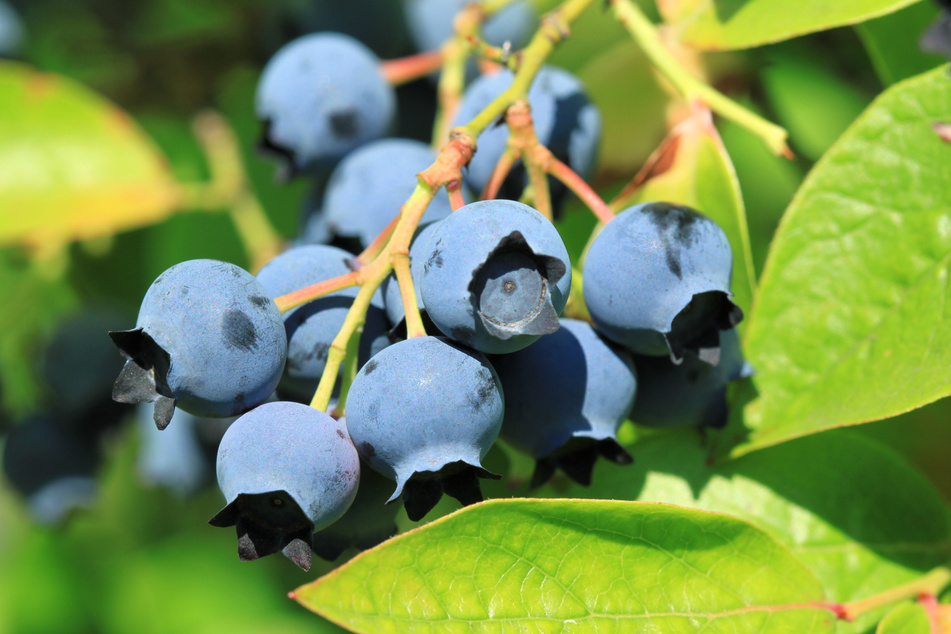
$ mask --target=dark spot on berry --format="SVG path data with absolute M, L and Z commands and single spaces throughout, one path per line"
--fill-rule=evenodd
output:
M 378 364 L 377 360 L 370 359 L 363 368 L 366 375 L 371 374 L 377 368 Z
M 268 305 L 272 303 L 271 299 L 267 297 L 259 295 L 253 295 L 249 297 L 250 302 L 258 308 L 261 309 L 266 309 Z
M 341 439 L 347 440 L 348 439 L 347 435 L 343 430 L 338 429 L 337 428 L 336 433 Z
M 330 114 L 329 118 L 330 128 L 334 136 L 341 138 L 352 138 L 358 135 L 359 129 L 359 122 L 357 113 L 353 110 L 346 110 Z
M 670 271 L 680 279 L 682 279 L 682 270 L 679 258 L 679 251 L 675 253 L 675 251 L 670 247 L 665 238 L 664 242 L 665 250 L 665 261 Z
M 230 309 L 222 316 L 222 336 L 225 345 L 230 348 L 236 348 L 248 352 L 258 349 L 258 335 L 252 321 L 244 312 L 234 309 Z
M 440 268 L 444 265 L 444 261 L 442 257 L 442 249 L 434 249 L 434 250 L 427 260 L 424 265 L 424 271 L 428 273 L 433 266 Z
M 375 457 L 376 454 L 375 449 L 370 443 L 366 442 L 361 442 L 357 447 L 360 454 L 364 457 L 368 459 Z

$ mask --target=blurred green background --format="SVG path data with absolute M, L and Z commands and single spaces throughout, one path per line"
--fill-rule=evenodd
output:
M 222 502 L 213 486 L 186 500 L 144 485 L 137 473 L 138 430 L 126 420 L 104 438 L 100 493 L 92 507 L 51 528 L 34 525 L 22 500 L 5 481 L 0 482 L 0 632 L 308 632 L 336 630 L 285 597 L 288 591 L 333 567 L 320 561 L 306 574 L 278 556 L 248 564 L 237 561 L 233 534 L 206 525 Z M 22 15 L 27 39 L 15 58 L 39 70 L 68 77 L 104 96 L 129 113 L 163 151 L 177 180 L 192 183 L 209 179 L 209 168 L 190 127 L 193 115 L 209 107 L 223 114 L 237 135 L 253 191 L 281 236 L 291 240 L 299 226 L 303 201 L 314 184 L 301 179 L 285 185 L 275 181 L 273 165 L 254 151 L 260 131 L 252 109 L 255 84 L 264 63 L 280 46 L 298 35 L 319 30 L 340 30 L 357 37 L 386 59 L 413 53 L 399 1 L 237 0 L 23 0 L 11 3 Z M 748 213 L 756 269 L 760 271 L 779 218 L 811 166 L 884 86 L 940 64 L 943 60 L 917 51 L 917 37 L 938 12 L 932 4 L 922 2 L 874 21 L 748 51 L 707 55 L 699 65 L 719 88 L 788 129 L 795 160 L 773 157 L 760 141 L 734 125 L 717 124 L 738 173 Z M 132 328 L 139 301 L 153 279 L 168 266 L 190 258 L 218 258 L 249 267 L 248 256 L 227 213 L 185 211 L 155 225 L 77 244 L 38 263 L 25 248 L 0 247 L 0 374 L 3 430 L 20 423 L 27 415 L 50 408 L 57 396 L 44 381 L 41 358 L 59 322 L 86 307 L 107 307 L 117 315 L 114 329 Z M 607 197 L 629 180 L 661 140 L 682 106 L 667 94 L 640 53 L 605 12 L 590 11 L 552 60 L 582 77 L 604 114 L 605 134 L 596 185 Z M 951 445 L 951 405 L 946 399 L 912 413 L 852 430 L 879 438 L 909 457 L 951 500 L 951 477 L 946 448 Z M 424 79 L 399 88 L 399 135 L 429 141 L 435 100 L 434 85 Z M 560 227 L 572 253 L 578 255 L 595 221 L 577 204 L 570 206 Z M 0 227 L 18 213 L 0 200 Z M 65 368 L 78 376 L 88 368 Z

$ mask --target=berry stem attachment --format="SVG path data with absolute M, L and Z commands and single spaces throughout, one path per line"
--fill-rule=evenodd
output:
M 444 62 L 443 50 L 434 50 L 396 59 L 383 61 L 380 66 L 381 73 L 391 85 L 396 86 L 416 80 L 439 70 Z
M 323 281 L 317 283 L 278 297 L 274 301 L 282 315 L 292 309 L 336 291 L 360 284 L 360 271 L 354 271 L 349 273 Z
M 608 0 L 615 17 L 639 45 L 654 65 L 687 101 L 700 100 L 721 116 L 734 122 L 761 138 L 774 153 L 791 158 L 792 154 L 786 143 L 788 135 L 785 130 L 750 111 L 692 75 L 673 57 L 663 44 L 656 27 L 643 13 L 633 0 Z

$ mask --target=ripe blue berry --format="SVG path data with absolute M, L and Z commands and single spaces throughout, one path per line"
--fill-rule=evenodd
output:
M 294 40 L 279 50 L 264 68 L 256 93 L 256 114 L 265 124 L 264 149 L 272 151 L 282 160 L 281 171 L 288 177 L 302 171 L 327 169 L 346 154 L 364 143 L 384 136 L 391 127 L 395 112 L 395 92 L 380 73 L 378 59 L 369 49 L 351 37 L 336 33 L 313 33 Z
M 634 365 L 628 352 L 603 340 L 587 322 L 564 318 L 558 331 L 541 337 L 537 342 L 520 351 L 492 357 L 492 362 L 499 375 L 505 396 L 505 416 L 500 436 L 536 458 L 537 462 L 531 485 L 539 486 L 549 479 L 556 468 L 560 468 L 571 478 L 584 485 L 589 485 L 594 464 L 599 454 L 621 465 L 631 463 L 631 456 L 616 441 L 617 430 L 627 417 L 638 388 Z
M 660 202 L 652 202 L 633 206 L 618 214 L 596 237 L 589 248 L 584 265 L 584 298 L 594 324 L 605 336 L 639 354 L 655 356 L 668 355 L 677 364 L 690 349 L 708 363 L 716 364 L 719 354 L 719 332 L 731 328 L 742 320 L 742 312 L 730 299 L 730 280 L 732 269 L 732 252 L 726 235 L 715 222 L 691 208 Z
M 286 369 L 280 384 L 281 391 L 294 400 L 310 400 L 323 373 L 331 344 L 342 326 L 359 287 L 349 287 L 317 299 L 285 313 L 283 317 L 288 345 Z M 304 287 L 351 272 L 349 264 L 353 256 L 341 249 L 327 245 L 309 245 L 290 249 L 274 258 L 258 272 L 257 277 L 269 297 L 274 298 Z M 381 294 L 377 292 L 368 310 L 360 344 L 359 360 L 361 364 L 389 343 L 386 334 L 388 328 Z
M 528 93 L 535 131 L 540 142 L 551 150 L 555 157 L 567 164 L 584 179 L 591 175 L 595 165 L 601 132 L 601 119 L 599 110 L 587 97 L 582 83 L 568 71 L 555 67 L 543 67 L 536 77 Z M 505 150 L 509 133 L 507 125 L 488 127 L 477 139 L 477 151 L 464 174 L 465 181 L 475 191 L 480 192 L 488 182 L 497 162 Z M 466 89 L 455 120 L 456 125 L 463 125 L 475 117 L 492 101 L 511 85 L 514 76 L 509 70 L 481 76 Z M 525 176 L 521 170 L 515 170 L 507 181 L 508 187 L 499 193 L 503 197 L 518 198 L 525 183 Z M 564 194 L 564 187 L 549 178 L 553 200 L 558 201 Z
M 537 211 L 519 202 L 503 200 L 489 200 L 466 205 L 441 222 L 430 238 L 419 289 L 428 314 L 439 329 L 452 339 L 483 352 L 494 354 L 511 352 L 528 346 L 540 336 L 558 330 L 558 316 L 566 304 L 571 282 L 570 262 L 565 246 L 554 226 Z
M 231 425 L 219 445 L 216 477 L 227 504 L 209 523 L 218 527 L 237 526 L 239 557 L 246 562 L 280 551 L 306 571 L 310 567 L 312 534 L 340 518 L 351 504 L 357 491 L 360 472 L 359 459 L 344 425 L 327 414 L 303 404 L 271 401 L 242 416 Z
M 438 502 L 444 492 L 465 505 L 483 500 L 477 478 L 498 478 L 481 467 L 481 462 L 497 437 L 502 422 L 504 403 L 498 376 L 483 355 L 438 337 L 417 337 L 398 342 L 382 351 L 362 368 L 352 384 L 347 401 L 347 427 L 361 457 L 374 469 L 397 483 L 389 502 L 402 495 L 409 519 L 419 520 Z
M 412 194 L 417 184 L 415 175 L 435 163 L 438 154 L 427 144 L 409 139 L 383 139 L 365 145 L 346 156 L 333 171 L 328 182 L 323 207 L 329 229 L 335 235 L 358 238 L 363 246 L 368 246 L 400 212 L 400 208 Z M 430 222 L 448 216 L 452 211 L 446 191 L 440 190 L 430 204 L 420 222 Z
M 143 298 L 135 329 L 109 333 L 113 341 L 128 359 L 114 386 L 113 399 L 128 403 L 156 401 L 155 422 L 161 430 L 167 425 L 176 406 L 198 416 L 223 417 L 239 415 L 265 401 L 275 389 L 285 365 L 287 342 L 281 315 L 261 284 L 246 271 L 230 263 L 205 259 L 185 261 L 169 268 L 154 281 Z
M 639 390 L 630 413 L 630 419 L 637 424 L 652 427 L 704 427 L 721 428 L 726 424 L 728 417 L 726 394 L 728 382 L 753 375 L 753 369 L 742 357 L 738 335 L 734 328 L 722 332 L 720 337 L 722 349 L 719 363 L 714 367 L 690 351 L 685 352 L 682 363 L 676 365 L 667 357 L 634 355 L 634 363 L 638 370 Z

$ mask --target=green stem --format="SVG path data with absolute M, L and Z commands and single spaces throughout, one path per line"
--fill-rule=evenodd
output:
M 841 612 L 844 619 L 851 621 L 863 615 L 868 612 L 903 600 L 915 598 L 923 594 L 937 595 L 951 583 L 951 571 L 946 567 L 938 567 L 915 581 L 891 589 L 864 599 L 843 604 Z
M 774 124 L 745 108 L 689 73 L 670 53 L 662 42 L 655 26 L 632 0 L 609 0 L 616 18 L 628 31 L 654 65 L 671 83 L 684 98 L 689 101 L 699 100 L 723 117 L 732 121 L 745 128 L 762 139 L 774 153 L 786 156 L 792 156 L 786 142 L 788 133 L 781 127 Z
M 499 119 L 506 111 L 509 106 L 517 100 L 527 98 L 528 89 L 543 64 L 554 50 L 568 35 L 568 28 L 595 0 L 567 0 L 563 4 L 545 16 L 540 27 L 529 44 L 521 53 L 520 65 L 511 85 L 485 108 L 482 112 L 465 125 L 457 130 L 468 135 L 474 139 L 483 131 Z

